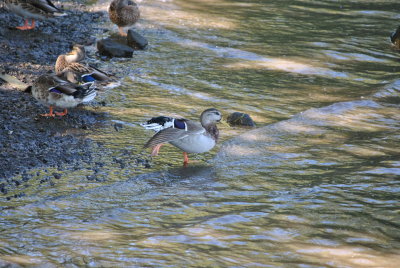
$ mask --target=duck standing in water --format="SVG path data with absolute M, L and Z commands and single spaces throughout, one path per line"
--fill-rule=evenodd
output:
M 76 44 L 69 53 L 63 54 L 58 57 L 55 64 L 55 69 L 56 75 L 72 83 L 84 83 L 98 81 L 106 81 L 110 78 L 106 73 L 96 68 L 79 63 L 85 58 L 85 51 L 84 46 Z
M 93 83 L 86 83 L 81 85 L 77 85 L 61 79 L 54 75 L 42 75 L 35 81 L 33 85 L 28 87 L 25 91 L 32 94 L 35 99 L 50 107 L 49 113 L 45 114 L 41 114 L 41 116 L 51 117 L 58 116 L 63 116 L 67 114 L 67 109 L 75 107 L 79 104 L 84 102 L 88 102 L 94 99 L 97 93 Z M 64 109 L 63 113 L 53 112 L 53 106 Z
M 152 129 L 158 132 L 144 145 L 144 148 L 152 147 L 152 151 L 151 156 L 157 156 L 161 147 L 164 143 L 169 143 L 182 150 L 184 157 L 184 163 L 185 167 L 189 163 L 188 153 L 203 153 L 209 151 L 216 145 L 219 135 L 219 131 L 216 125 L 216 123 L 220 122 L 222 118 L 222 113 L 213 107 L 202 112 L 200 119 L 200 123 L 185 119 L 179 119 L 163 116 L 155 117 L 149 120 L 144 124 L 141 125 L 147 129 Z
M 137 22 L 140 16 L 139 8 L 137 4 L 131 0 L 113 0 L 109 7 L 109 16 L 111 21 L 118 26 L 120 35 L 124 36 L 128 35 L 124 31 L 124 27 L 131 26 Z
M 17 29 L 22 30 L 29 30 L 35 28 L 35 19 L 44 20 L 51 17 L 62 16 L 68 15 L 64 13 L 63 14 L 62 10 L 54 6 L 54 4 L 49 0 L 5 0 L 5 4 L 8 10 L 24 18 L 25 18 L 25 22 L 23 26 L 16 27 Z M 30 26 L 28 22 L 28 19 L 33 19 Z

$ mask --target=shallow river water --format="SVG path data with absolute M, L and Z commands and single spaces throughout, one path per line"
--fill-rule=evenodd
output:
M 192 157 L 189 167 L 182 167 L 182 153 L 170 146 L 165 146 L 147 168 L 134 168 L 118 165 L 111 161 L 96 167 L 96 175 L 103 175 L 104 180 L 88 182 L 87 177 L 93 173 L 93 167 L 84 167 L 66 174 L 50 189 L 43 187 L 24 197 L 0 204 L 9 207 L 0 213 L 0 262 L 35 266 L 177 267 L 399 267 L 400 257 L 400 79 L 400 52 L 391 47 L 388 35 L 398 26 L 400 5 L 398 1 L 309 1 L 241 1 L 150 0 L 141 2 L 142 19 L 136 27 L 150 42 L 149 50 L 134 53 L 134 59 L 106 62 L 125 71 L 125 79 L 101 96 L 108 105 L 96 109 L 110 114 L 110 124 L 89 132 L 89 137 L 108 148 L 114 158 L 135 159 L 148 157 L 141 147 L 153 133 L 144 130 L 138 125 L 150 117 L 161 114 L 183 116 L 195 120 L 204 108 L 215 107 L 220 109 L 225 116 L 234 111 L 248 112 L 258 124 L 255 130 L 221 127 L 221 142 L 212 152 Z M 113 123 L 124 126 L 116 132 Z

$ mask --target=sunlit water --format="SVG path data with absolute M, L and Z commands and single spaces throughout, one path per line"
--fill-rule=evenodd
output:
M 141 1 L 142 19 L 136 28 L 151 41 L 148 51 L 136 52 L 132 60 L 114 60 L 105 64 L 117 66 L 124 74 L 121 84 L 101 95 L 107 105 L 97 110 L 111 114 L 109 124 L 89 134 L 91 138 L 103 144 L 112 152 L 110 158 L 144 158 L 148 155 L 140 148 L 153 133 L 141 129 L 139 124 L 152 116 L 162 114 L 184 116 L 195 120 L 204 108 L 216 107 L 226 115 L 235 111 L 249 112 L 259 127 L 253 130 L 222 127 L 222 144 L 209 153 L 192 157 L 192 165 L 183 169 L 181 152 L 165 145 L 157 158 L 152 158 L 151 169 L 119 166 L 110 161 L 96 168 L 105 178 L 104 182 L 88 182 L 86 178 L 93 173 L 93 167 L 84 167 L 64 175 L 54 188 L 38 187 L 23 198 L 1 202 L 1 207 L 8 207 L 1 212 L 0 263 L 46 266 L 182 266 L 212 267 L 219 266 L 246 267 L 397 267 L 400 260 L 400 151 L 399 147 L 400 109 L 399 53 L 390 46 L 388 35 L 397 25 L 400 16 L 395 12 L 400 6 L 396 1 L 164 1 Z M 125 126 L 119 131 L 114 131 L 114 122 Z

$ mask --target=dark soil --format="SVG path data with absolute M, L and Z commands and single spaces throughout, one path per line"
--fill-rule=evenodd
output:
M 23 176 L 31 169 L 41 167 L 54 167 L 59 168 L 67 164 L 90 164 L 92 160 L 92 149 L 94 142 L 84 136 L 86 131 L 105 121 L 106 115 L 82 108 L 71 109 L 69 114 L 61 118 L 45 118 L 37 115 L 46 112 L 48 108 L 40 104 L 30 95 L 19 90 L 13 89 L 4 83 L 0 83 L 0 194 L 6 195 L 10 187 L 19 184 L 12 178 L 19 174 Z M 25 83 L 30 84 L 40 75 L 53 70 L 55 61 L 58 55 L 69 51 L 71 45 L 77 43 L 87 45 L 95 43 L 95 34 L 107 30 L 99 28 L 99 24 L 107 18 L 107 14 L 87 12 L 85 6 L 75 2 L 64 1 L 65 11 L 69 16 L 45 21 L 40 21 L 35 29 L 26 31 L 17 30 L 13 27 L 23 25 L 23 19 L 9 12 L 4 8 L 0 8 L 0 67 L 1 71 L 14 76 Z M 55 178 L 60 174 L 55 174 Z

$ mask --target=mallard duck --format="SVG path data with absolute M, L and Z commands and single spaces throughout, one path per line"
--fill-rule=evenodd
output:
M 400 49 L 400 26 L 399 26 L 396 31 L 391 34 L 390 39 L 391 37 L 391 42 L 398 48 Z
M 118 26 L 120 35 L 125 36 L 127 35 L 122 28 L 126 27 L 131 26 L 137 22 L 140 16 L 140 12 L 137 4 L 130 0 L 113 0 L 109 7 L 109 16 L 111 21 Z
M 63 11 L 56 7 L 55 7 L 53 3 L 49 0 L 5 0 L 5 4 L 8 9 L 18 15 L 25 18 L 25 22 L 23 26 L 15 27 L 21 30 L 27 30 L 35 28 L 35 19 L 43 20 L 52 17 L 61 16 L 65 16 L 66 14 L 61 12 Z M 30 26 L 27 19 L 33 19 Z
M 200 123 L 185 119 L 178 119 L 170 117 L 161 116 L 153 118 L 141 125 L 147 129 L 152 129 L 157 132 L 144 146 L 144 148 L 152 147 L 152 156 L 157 156 L 161 147 L 164 143 L 169 143 L 182 150 L 184 158 L 184 163 L 185 167 L 189 163 L 188 153 L 203 153 L 209 151 L 215 146 L 219 136 L 219 131 L 216 125 L 222 118 L 221 112 L 214 108 L 204 110 L 200 117 Z
M 85 50 L 83 46 L 79 45 L 74 45 L 70 53 L 60 55 L 57 59 L 55 65 L 55 69 L 56 75 L 72 83 L 84 83 L 98 81 L 105 81 L 109 79 L 108 75 L 104 72 L 94 67 L 82 64 L 78 61 L 82 61 L 85 57 Z
M 81 85 L 77 85 L 61 79 L 54 75 L 42 75 L 35 81 L 33 85 L 28 87 L 25 91 L 32 94 L 34 98 L 50 107 L 49 113 L 45 114 L 41 114 L 41 116 L 52 117 L 56 115 L 63 116 L 67 114 L 67 109 L 75 107 L 79 104 L 84 102 L 88 102 L 94 99 L 96 95 L 96 89 L 93 83 L 86 83 Z M 63 113 L 53 112 L 53 106 L 64 109 Z

